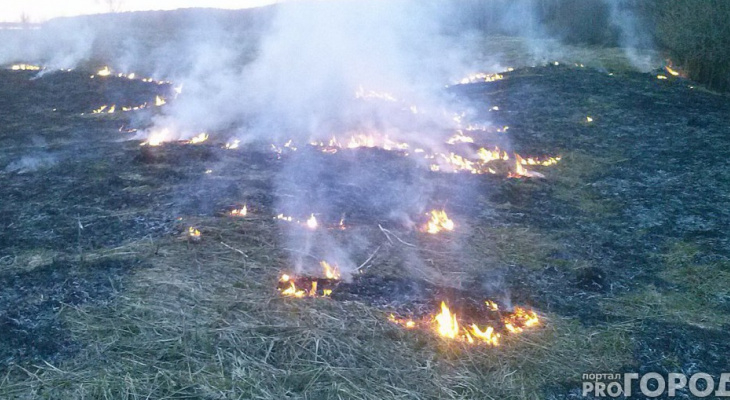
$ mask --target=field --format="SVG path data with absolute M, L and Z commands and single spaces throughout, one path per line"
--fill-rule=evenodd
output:
M 581 398 L 581 374 L 613 372 L 707 372 L 717 377 L 726 368 L 730 345 L 725 339 L 730 313 L 730 134 L 730 100 L 694 86 L 689 80 L 626 71 L 610 52 L 605 61 L 590 68 L 567 64 L 517 68 L 497 81 L 453 86 L 444 90 L 488 113 L 495 126 L 508 126 L 513 151 L 531 156 L 561 155 L 559 164 L 535 168 L 544 178 L 508 178 L 502 175 L 443 174 L 416 167 L 395 153 L 367 147 L 328 154 L 304 146 L 296 152 L 273 152 L 268 144 L 251 144 L 232 151 L 214 137 L 202 144 L 166 143 L 158 147 L 142 146 L 127 129 L 161 111 L 157 107 L 129 113 L 91 113 L 102 104 L 141 104 L 170 94 L 172 86 L 117 78 L 89 80 L 93 70 L 51 73 L 35 80 L 31 71 L 0 70 L 0 316 L 0 398 L 337 399 L 562 399 Z M 345 212 L 348 229 L 330 234 L 338 243 L 356 238 L 364 244 L 353 250 L 362 284 L 374 295 L 358 295 L 354 289 L 329 298 L 289 298 L 276 291 L 279 277 L 292 269 L 291 225 L 276 218 L 282 212 L 275 199 L 288 196 L 306 202 L 311 191 L 332 197 L 331 209 L 318 211 L 321 225 L 335 225 Z M 518 335 L 505 335 L 498 346 L 472 345 L 439 337 L 433 329 L 408 330 L 388 320 L 389 308 L 408 307 L 410 299 L 398 290 L 409 285 L 432 287 L 536 310 L 541 324 Z M 458 229 L 435 237 L 392 223 L 387 211 L 414 198 L 388 195 L 410 185 L 428 185 L 429 205 L 446 205 Z M 302 173 L 301 160 L 314 160 L 324 167 L 312 176 Z M 488 41 L 508 53 L 515 45 L 506 37 Z M 232 217 L 228 212 L 245 204 L 249 211 L 246 217 Z M 291 179 L 288 191 L 281 191 L 280 179 Z M 189 226 L 201 231 L 199 239 L 189 236 Z M 584 52 L 567 57 L 578 62 Z

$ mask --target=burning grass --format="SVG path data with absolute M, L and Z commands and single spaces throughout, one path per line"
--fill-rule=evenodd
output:
M 107 305 L 84 305 L 64 308 L 60 315 L 75 340 L 85 344 L 77 356 L 58 363 L 42 363 L 23 368 L 11 366 L 0 391 L 4 398 L 19 396 L 133 398 L 137 396 L 209 396 L 278 398 L 303 396 L 322 398 L 341 396 L 366 399 L 399 398 L 480 398 L 494 396 L 505 398 L 540 397 L 545 385 L 586 370 L 610 370 L 624 364 L 631 356 L 622 329 L 597 334 L 573 323 L 550 317 L 543 328 L 514 338 L 505 338 L 502 347 L 473 347 L 415 330 L 404 330 L 388 321 L 387 314 L 360 303 L 313 299 L 305 303 L 279 296 L 268 284 L 276 279 L 271 266 L 286 262 L 273 245 L 275 231 L 269 219 L 190 220 L 213 234 L 204 236 L 200 245 L 190 246 L 178 241 L 163 241 L 155 246 L 139 243 L 127 249 L 148 256 L 155 267 L 138 271 L 125 285 L 124 294 Z
M 310 209 L 311 202 L 296 210 L 277 210 L 271 183 L 287 160 L 243 146 L 234 152 L 204 141 L 198 147 L 175 143 L 159 147 L 95 143 L 87 138 L 67 151 L 75 157 L 37 172 L 0 172 L 2 202 L 0 223 L 14 234 L 1 236 L 0 273 L 41 270 L 49 283 L 58 265 L 100 265 L 97 284 L 113 295 L 86 302 L 67 301 L 52 285 L 27 292 L 28 281 L 2 287 L 9 297 L 22 299 L 22 307 L 44 304 L 58 307 L 46 314 L 28 313 L 28 325 L 50 322 L 59 330 L 38 337 L 68 339 L 72 346 L 53 357 L 31 358 L 20 356 L 0 368 L 0 397 L 5 398 L 441 398 L 544 398 L 565 396 L 580 386 L 580 374 L 593 371 L 619 371 L 656 368 L 655 359 L 670 360 L 672 370 L 688 365 L 720 371 L 727 351 L 719 329 L 727 318 L 727 268 L 721 225 L 728 215 L 719 207 L 728 190 L 723 186 L 727 113 L 714 97 L 687 91 L 675 81 L 657 82 L 653 75 L 632 75 L 618 82 L 602 73 L 549 67 L 490 83 L 462 89 L 485 89 L 498 101 L 500 124 L 530 149 L 569 148 L 560 162 L 548 169 L 547 179 L 510 179 L 488 175 L 424 173 L 442 195 L 411 217 L 420 218 L 412 230 L 393 222 L 364 200 L 371 194 L 351 182 L 331 186 L 331 210 Z M 288 298 L 276 290 L 281 272 L 294 269 L 281 232 L 292 229 L 305 235 L 360 235 L 373 245 L 352 254 L 364 277 L 375 279 L 365 292 L 342 299 L 336 291 L 324 296 L 332 279 L 323 271 L 312 297 Z M 440 337 L 433 324 L 441 303 L 396 312 L 375 301 L 391 291 L 450 286 L 473 294 L 442 297 L 461 329 L 451 331 L 459 340 Z M 484 299 L 534 306 L 540 323 L 517 334 L 502 334 L 503 323 L 489 333 L 486 322 L 474 328 L 456 299 L 475 299 L 494 312 Z M 397 153 L 362 147 L 356 151 L 359 171 L 372 171 L 385 164 L 401 171 L 407 165 Z M 443 208 L 456 229 L 432 236 L 420 230 L 430 217 L 423 213 Z M 104 267 L 109 260 L 120 265 L 143 259 L 145 267 L 110 278 Z M 578 269 L 606 272 L 599 288 L 582 286 Z M 73 118 L 89 136 L 109 117 L 80 119 L 74 110 Z M 37 126 L 33 116 L 21 121 L 14 115 L 4 116 L 52 138 L 56 127 Z M 498 337 L 499 346 L 468 344 L 463 328 L 473 336 Z M 89 288 L 81 283 L 90 269 L 82 269 L 63 288 Z M 20 152 L 8 146 L 0 155 L 7 166 Z M 309 148 L 335 165 L 347 157 L 327 154 Z M 669 237 L 683 242 L 657 256 Z M 279 212 L 287 212 L 299 226 L 275 219 Z M 399 176 L 378 176 L 378 190 Z M 245 218 L 230 214 L 245 204 L 250 208 Z M 699 217 L 709 209 L 715 214 L 709 223 Z M 347 232 L 336 223 L 346 212 Z M 465 132 L 454 145 L 470 145 Z M 201 233 L 197 240 L 189 236 L 189 226 Z M 457 190 L 467 185 L 475 189 L 465 195 Z M 413 297 L 403 296 L 401 304 L 414 304 Z M 687 139 L 683 148 L 676 147 L 676 138 Z M 306 227 L 313 214 L 318 228 Z M 312 281 L 300 286 L 312 293 Z M 693 95 L 697 103 L 679 101 Z M 328 182 L 343 182 L 335 173 Z M 294 172 L 284 179 L 301 180 Z M 532 321 L 527 308 L 521 318 Z

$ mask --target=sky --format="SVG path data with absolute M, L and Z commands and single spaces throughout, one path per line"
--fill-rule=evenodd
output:
M 31 22 L 41 22 L 56 17 L 109 12 L 111 3 L 117 11 L 164 10 L 182 8 L 199 7 L 237 9 L 256 7 L 277 2 L 276 0 L 157 0 L 153 1 L 147 0 L 68 0 L 64 1 L 52 0 L 28 0 L 14 1 L 1 1 L 0 6 L 0 22 L 19 22 L 22 15 L 27 15 Z

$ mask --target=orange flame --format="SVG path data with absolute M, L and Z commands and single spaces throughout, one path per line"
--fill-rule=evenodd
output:
M 675 76 L 680 76 L 680 72 L 674 69 L 669 66 L 665 66 L 665 70 L 671 75 L 677 77 Z
M 441 302 L 441 312 L 434 318 L 437 323 L 437 331 L 440 336 L 452 339 L 455 339 L 458 335 L 459 331 L 459 327 L 456 314 L 452 314 L 445 302 Z
M 242 217 L 244 217 L 248 215 L 247 205 L 245 205 L 240 209 L 236 209 L 232 210 L 230 214 L 233 216 Z
M 34 65 L 24 64 L 18 64 L 10 66 L 12 67 L 9 68 L 14 71 L 38 71 L 42 69 L 42 67 Z
M 456 314 L 451 312 L 448 306 L 442 300 L 440 313 L 435 316 L 436 330 L 441 337 L 458 340 L 462 340 L 470 344 L 478 342 L 484 343 L 493 346 L 498 346 L 501 334 L 496 331 L 493 326 L 488 326 L 481 328 L 476 324 L 472 324 L 467 328 L 460 328 L 458 319 Z M 516 307 L 513 313 L 503 318 L 503 323 L 506 330 L 514 335 L 522 332 L 527 328 L 537 326 L 540 322 L 539 318 L 535 312 L 520 307 Z M 402 325 L 405 320 L 396 318 L 391 314 L 388 320 Z M 497 304 L 488 300 L 486 303 L 494 312 L 498 310 Z
M 454 222 L 450 219 L 444 210 L 433 210 L 429 213 L 431 218 L 428 222 L 425 228 L 425 231 L 430 234 L 436 234 L 442 231 L 452 231 L 456 228 Z
M 209 136 L 207 133 L 200 133 L 194 137 L 185 142 L 185 143 L 190 144 L 197 144 L 202 143 L 208 140 Z
M 400 325 L 406 328 L 407 329 L 411 329 L 416 327 L 416 322 L 411 319 L 405 319 L 396 317 L 395 315 L 391 313 L 388 317 L 388 320 L 393 323 Z
M 486 329 L 482 330 L 475 324 L 472 324 L 471 329 L 469 333 L 475 337 L 482 340 L 484 342 L 493 346 L 499 346 L 499 339 L 501 335 L 499 333 L 495 333 L 493 326 L 488 326 Z M 470 336 L 467 336 L 468 339 Z
M 288 222 L 292 222 L 293 220 L 294 219 L 290 216 L 287 216 L 283 214 L 278 214 L 275 218 L 275 219 L 284 221 Z
M 239 148 L 240 144 L 240 140 L 236 139 L 231 142 L 226 143 L 225 148 L 230 150 L 237 149 Z
M 331 279 L 336 280 L 340 279 L 340 274 L 339 267 L 335 264 L 336 265 L 331 265 L 327 262 L 325 261 L 321 261 L 320 264 L 323 269 L 324 274 L 327 279 Z
M 300 297 L 304 297 L 306 293 L 304 290 L 298 289 L 297 288 L 294 282 L 292 280 L 289 287 L 281 292 L 283 296 L 288 296 L 300 298 Z
M 504 77 L 502 74 L 494 73 L 475 73 L 465 77 L 459 81 L 459 84 L 467 84 L 481 82 L 492 82 L 504 79 Z

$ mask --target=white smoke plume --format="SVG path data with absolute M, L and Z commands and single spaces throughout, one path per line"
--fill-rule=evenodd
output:
M 646 72 L 656 68 L 658 64 L 654 45 L 651 33 L 647 28 L 652 25 L 648 21 L 644 21 L 637 15 L 636 2 L 629 0 L 604 0 L 610 11 L 611 23 L 619 29 L 620 40 L 620 44 L 632 65 L 639 71 Z
M 62 69 L 73 68 L 81 61 L 91 57 L 95 35 L 94 28 L 81 21 L 63 19 L 49 22 L 41 29 L 5 31 L 0 33 L 0 40 L 4 41 L 0 52 L 0 65 L 15 62 L 25 62 L 41 64 L 50 69 Z
M 444 87 L 471 72 L 489 72 L 485 66 L 500 65 L 473 46 L 480 42 L 456 27 L 459 2 L 443 0 L 332 0 L 291 2 L 259 11 L 236 12 L 236 21 L 215 12 L 176 12 L 177 21 L 184 21 L 184 28 L 171 29 L 162 15 L 151 17 L 154 24 L 135 23 L 133 14 L 53 21 L 37 31 L 29 31 L 0 50 L 0 63 L 19 61 L 42 63 L 51 68 L 69 68 L 96 58 L 107 60 L 114 67 L 130 73 L 140 67 L 158 79 L 167 79 L 183 86 L 183 94 L 168 104 L 143 134 L 168 131 L 171 139 L 187 139 L 205 130 L 220 139 L 236 138 L 244 145 L 255 142 L 280 143 L 293 139 L 301 147 L 313 140 L 327 140 L 334 135 L 343 140 L 354 134 L 374 135 L 397 142 L 405 142 L 435 152 L 443 153 L 444 140 L 466 120 L 455 121 L 454 114 L 472 114 L 469 105 L 459 104 Z M 290 159 L 277 182 L 278 208 L 305 217 L 311 213 L 332 214 L 330 192 L 317 186 L 327 181 L 329 171 L 319 158 L 302 155 Z M 434 189 L 422 172 L 383 183 L 383 175 L 353 169 L 343 178 L 350 187 L 385 187 L 372 201 L 389 210 L 393 220 L 410 221 L 409 216 L 423 214 Z M 345 243 L 325 231 L 301 234 L 292 228 L 287 237 L 299 268 L 306 258 L 333 258 L 343 269 L 351 270 L 359 263 L 351 257 L 368 247 L 368 240 L 360 236 Z M 517 1 L 499 18 L 506 29 L 527 39 L 534 59 L 546 61 L 558 51 L 545 41 L 546 31 L 536 16 L 535 1 Z M 623 28 L 627 46 L 640 46 L 630 40 L 640 36 L 637 22 L 619 6 L 612 6 L 614 20 Z M 149 34 L 163 36 L 157 43 L 150 43 Z M 287 176 L 303 176 L 300 180 L 282 179 Z
M 194 132 L 202 130 L 223 130 L 235 126 L 235 135 L 244 142 L 262 139 L 269 141 L 297 139 L 305 143 L 314 138 L 323 139 L 349 132 L 377 132 L 411 137 L 424 134 L 426 128 L 446 128 L 452 123 L 444 112 L 443 86 L 469 70 L 465 49 L 456 38 L 442 35 L 438 5 L 446 2 L 386 1 L 345 1 L 298 2 L 279 7 L 273 25 L 260 44 L 254 61 L 244 66 L 235 62 L 241 53 L 234 47 L 227 47 L 225 39 L 190 47 L 196 61 L 189 75 L 184 78 L 185 93 L 156 124 L 161 128 L 173 123 Z M 433 113 L 416 115 L 409 111 L 411 105 Z

